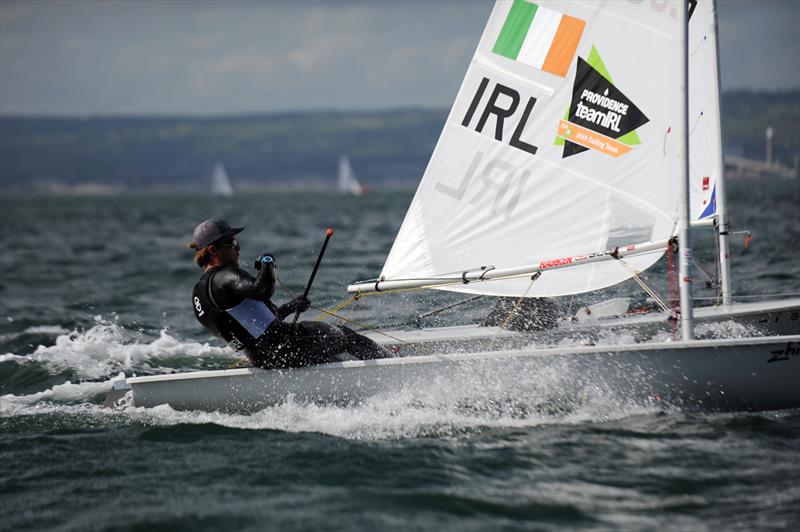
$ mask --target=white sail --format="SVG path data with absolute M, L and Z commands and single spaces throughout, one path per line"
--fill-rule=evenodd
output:
M 225 197 L 232 197 L 234 193 L 232 185 L 223 164 L 216 164 L 212 172 L 212 194 Z
M 364 189 L 355 176 L 348 157 L 344 156 L 339 158 L 338 183 L 338 189 L 340 192 L 358 196 L 363 195 Z
M 691 219 L 696 220 L 714 216 L 722 206 L 723 186 L 721 174 L 723 170 L 717 54 L 716 19 L 715 6 L 713 0 L 699 0 L 690 11 L 688 43 L 689 61 L 689 124 L 691 151 L 690 156 Z
M 382 279 L 428 278 L 487 266 L 502 269 L 526 266 L 537 257 L 552 257 L 556 266 L 575 257 L 619 246 L 666 239 L 674 232 L 677 213 L 677 182 L 680 177 L 679 135 L 682 100 L 679 84 L 681 64 L 677 11 L 682 3 L 545 1 L 498 1 L 493 10 L 432 157 L 382 271 Z M 531 286 L 528 278 L 456 285 L 444 289 L 495 295 L 551 296 L 584 292 L 616 284 L 657 262 L 661 251 L 647 255 L 547 271 Z

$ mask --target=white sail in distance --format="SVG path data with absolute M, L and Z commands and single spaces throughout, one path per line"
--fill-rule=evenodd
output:
M 531 265 L 538 257 L 553 257 L 553 265 L 614 247 L 666 239 L 673 234 L 677 216 L 681 108 L 679 24 L 676 15 L 683 3 L 546 1 L 497 1 L 433 154 L 380 276 L 388 280 L 435 277 L 483 267 L 502 269 Z M 447 286 L 443 289 L 491 295 L 553 296 L 585 292 L 616 284 L 657 262 L 662 252 L 627 259 L 554 270 L 545 272 L 533 284 L 526 278 Z
M 215 166 L 212 172 L 211 185 L 212 194 L 224 197 L 231 197 L 234 195 L 234 191 L 231 182 L 223 165 L 218 163 Z
M 344 156 L 339 159 L 337 187 L 340 192 L 353 195 L 359 196 L 364 194 L 364 188 L 357 179 L 353 171 L 348 157 Z

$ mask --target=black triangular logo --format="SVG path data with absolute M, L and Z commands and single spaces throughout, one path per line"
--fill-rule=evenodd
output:
M 650 121 L 628 98 L 607 79 L 584 60 L 578 56 L 577 67 L 571 102 L 567 120 L 587 129 L 615 139 L 620 137 Z M 565 139 L 563 158 L 582 152 L 588 149 Z

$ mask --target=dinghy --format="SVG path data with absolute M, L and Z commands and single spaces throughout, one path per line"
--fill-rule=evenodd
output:
M 462 327 L 400 331 L 400 340 L 418 344 L 467 340 L 483 341 L 485 349 L 474 352 L 438 353 L 371 361 L 352 361 L 288 370 L 237 369 L 118 379 L 105 403 L 115 406 L 169 404 L 172 408 L 249 412 L 286 401 L 353 404 L 384 393 L 407 398 L 460 394 L 469 389 L 472 400 L 483 396 L 485 405 L 511 404 L 515 397 L 527 397 L 546 408 L 563 408 L 601 396 L 622 402 L 714 410 L 762 410 L 800 406 L 800 337 L 797 333 L 799 300 L 734 305 L 731 301 L 728 256 L 729 227 L 724 209 L 716 55 L 716 20 L 713 1 L 590 2 L 514 0 L 496 3 L 431 159 L 378 279 L 349 285 L 348 291 L 362 294 L 392 290 L 429 289 L 516 298 L 563 296 L 602 289 L 635 277 L 661 259 L 669 245 L 679 244 L 680 341 L 544 347 L 520 340 L 514 349 L 496 348 L 495 339 L 520 339 L 522 335 L 496 327 Z M 694 311 L 691 290 L 691 219 L 715 227 L 720 248 L 722 305 Z M 694 339 L 695 314 L 703 321 L 734 319 L 774 322 L 790 335 L 723 339 Z M 644 317 L 607 316 L 608 320 L 578 320 L 564 328 L 627 326 L 639 322 L 665 323 L 672 315 L 664 312 Z
M 234 190 L 229 177 L 223 165 L 218 162 L 213 169 L 211 179 L 211 190 L 213 195 L 224 197 L 232 197 L 234 194 Z
M 352 169 L 349 158 L 345 156 L 339 158 L 337 185 L 339 192 L 355 196 L 362 196 L 366 194 L 366 189 L 357 179 Z

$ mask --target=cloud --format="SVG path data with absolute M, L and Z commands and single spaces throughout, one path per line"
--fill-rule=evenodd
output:
M 447 106 L 451 104 L 493 5 L 486 1 L 371 2 L 363 1 L 314 2 L 194 1 L 133 1 L 39 0 L 32 2 L 0 0 L 0 64 L 0 114 L 28 112 L 65 114 L 108 113 L 218 113 L 319 108 L 376 108 L 403 105 Z M 764 88 L 800 86 L 800 57 L 800 2 L 765 1 L 757 2 L 719 2 L 723 88 L 747 87 Z

